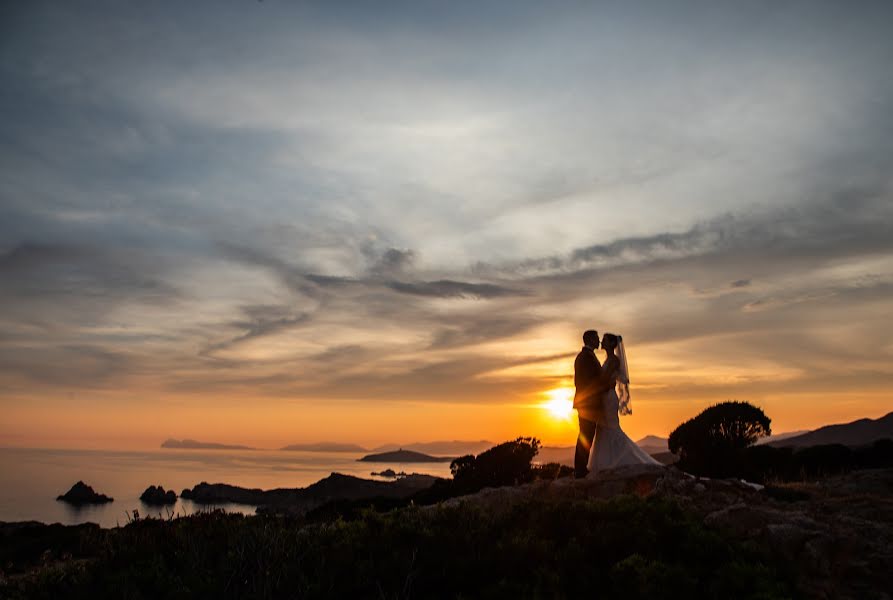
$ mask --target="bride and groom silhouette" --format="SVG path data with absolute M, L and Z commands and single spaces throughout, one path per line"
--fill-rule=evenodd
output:
M 640 448 L 622 431 L 618 416 L 631 414 L 628 367 L 622 337 L 611 333 L 605 333 L 600 342 L 597 330 L 586 330 L 583 335 L 584 346 L 576 358 L 574 367 L 576 389 L 573 406 L 578 412 L 580 430 L 575 450 L 575 477 L 581 478 L 602 470 L 630 464 L 662 464 Z M 605 353 L 604 365 L 600 363 L 595 352 L 601 346 Z

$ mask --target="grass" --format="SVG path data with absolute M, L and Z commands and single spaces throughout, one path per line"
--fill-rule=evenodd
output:
M 115 530 L 83 529 L 78 550 L 72 560 L 10 578 L 0 594 L 15 598 L 340 598 L 539 598 L 605 597 L 632 598 L 790 598 L 790 584 L 758 548 L 735 542 L 704 526 L 699 518 L 668 499 L 623 496 L 608 500 L 532 499 L 491 511 L 470 503 L 402 508 L 383 513 L 368 510 L 351 519 L 308 524 L 306 520 L 213 513 L 168 520 L 139 520 Z

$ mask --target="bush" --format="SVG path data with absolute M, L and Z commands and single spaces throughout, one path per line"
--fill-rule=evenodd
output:
M 532 480 L 531 463 L 539 451 L 540 443 L 538 439 L 530 437 L 520 437 L 513 441 L 503 443 L 487 450 L 476 456 L 469 455 L 458 458 L 451 463 L 451 471 L 454 480 L 459 487 L 481 488 L 514 485 Z
M 530 437 L 520 437 L 513 441 L 505 442 L 487 450 L 476 456 L 468 455 L 457 458 L 451 464 L 452 480 L 438 480 L 430 488 L 420 491 L 411 498 L 414 503 L 422 505 L 431 504 L 455 497 L 476 492 L 486 487 L 496 487 L 526 483 L 539 476 L 543 477 L 543 470 L 532 466 L 532 460 L 539 453 L 540 443 L 538 439 Z
M 799 481 L 839 474 L 858 469 L 893 467 L 893 440 L 883 438 L 870 445 L 853 448 L 838 444 L 819 445 L 801 448 L 787 447 L 776 447 L 768 445 L 753 446 L 733 453 L 729 456 L 723 472 L 725 476 L 732 476 L 759 483 L 770 483 L 784 481 Z
M 771 434 L 770 420 L 761 409 L 745 402 L 731 401 L 713 405 L 679 426 L 670 435 L 668 441 L 670 451 L 680 456 L 679 467 L 695 474 L 718 477 L 730 476 L 740 470 L 739 465 L 741 452 L 753 444 L 760 438 Z

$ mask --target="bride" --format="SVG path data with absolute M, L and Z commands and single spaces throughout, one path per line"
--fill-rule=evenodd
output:
M 594 476 L 599 470 L 615 468 L 622 465 L 639 464 L 662 465 L 640 448 L 620 429 L 619 414 L 627 415 L 631 414 L 628 369 L 622 337 L 607 332 L 600 343 L 606 354 L 602 369 L 607 375 L 609 381 L 614 380 L 615 385 L 601 396 L 603 417 L 597 424 L 596 437 L 590 454 L 588 466 L 590 476 Z

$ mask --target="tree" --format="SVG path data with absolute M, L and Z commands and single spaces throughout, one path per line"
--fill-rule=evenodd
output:
M 527 481 L 532 478 L 531 463 L 539 451 L 541 441 L 532 437 L 520 437 L 513 441 L 503 443 L 487 450 L 476 456 L 468 455 L 455 459 L 450 466 L 454 481 L 462 488 L 477 489 L 489 486 L 493 487 L 514 484 Z
M 771 419 L 765 415 L 761 409 L 746 402 L 730 401 L 717 404 L 707 408 L 695 417 L 681 424 L 670 434 L 668 442 L 670 451 L 680 456 L 679 466 L 683 469 L 698 474 L 713 476 L 726 476 L 734 474 L 741 452 L 753 444 L 760 438 L 771 434 Z

